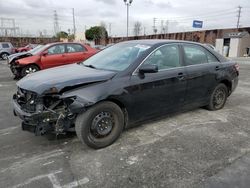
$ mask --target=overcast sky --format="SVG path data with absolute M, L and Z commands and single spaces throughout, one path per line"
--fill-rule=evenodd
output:
M 23 33 L 37 34 L 39 31 L 46 32 L 49 34 L 53 34 L 54 28 L 54 20 L 53 11 L 56 10 L 58 15 L 60 29 L 66 31 L 73 28 L 72 23 L 72 7 L 75 11 L 77 32 L 83 32 L 85 28 L 100 24 L 102 22 L 106 22 L 108 32 L 109 30 L 109 23 L 111 23 L 111 36 L 126 36 L 126 9 L 123 0 L 7 0 L 0 0 L 0 17 L 15 18 L 17 24 Z M 158 33 L 161 32 L 161 24 L 166 27 L 168 19 L 168 32 L 183 31 L 187 31 L 192 30 L 192 20 L 195 19 L 204 21 L 204 29 L 219 28 L 231 28 L 236 26 L 237 18 L 237 8 L 240 4 L 242 7 L 241 27 L 250 26 L 250 0 L 194 0 L 190 1 L 184 0 L 134 0 L 130 8 L 130 27 L 129 29 L 130 35 L 133 35 L 133 26 L 136 21 L 142 22 L 142 30 L 141 34 L 144 34 L 144 26 L 145 28 L 145 34 L 152 34 L 153 18 L 157 18 L 156 24 L 158 31 Z

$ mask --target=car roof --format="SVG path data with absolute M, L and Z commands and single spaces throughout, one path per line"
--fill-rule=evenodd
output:
M 141 40 L 135 40 L 125 41 L 122 43 L 137 43 L 144 44 L 153 45 L 160 44 L 165 43 L 163 44 L 170 43 L 182 43 L 197 44 L 202 45 L 201 43 L 189 41 L 181 40 L 175 40 L 159 39 L 143 39 Z
M 85 45 L 79 42 L 54 42 L 52 43 L 46 43 L 49 45 L 64 44 L 78 44 Z

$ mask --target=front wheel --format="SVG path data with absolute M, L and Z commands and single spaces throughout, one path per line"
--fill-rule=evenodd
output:
M 76 120 L 75 127 L 76 133 L 79 139 L 90 147 L 97 149 L 105 147 L 111 145 L 114 141 L 118 139 L 124 127 L 124 115 L 120 107 L 114 103 L 106 101 L 108 102 L 102 102 L 90 108 L 85 112 L 78 115 Z
M 9 55 L 9 54 L 5 52 L 1 54 L 1 58 L 4 60 L 8 60 L 7 59 Z
M 24 67 L 23 67 L 21 71 L 21 77 L 23 77 L 29 74 L 39 71 L 39 67 L 35 65 L 28 65 Z
M 225 84 L 221 83 L 220 84 L 216 86 L 210 97 L 209 105 L 206 107 L 210 110 L 214 110 L 212 111 L 218 110 L 223 108 L 226 102 L 228 95 L 228 89 Z

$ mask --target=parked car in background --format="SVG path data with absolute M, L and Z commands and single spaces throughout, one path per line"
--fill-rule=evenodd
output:
M 92 47 L 98 50 L 102 50 L 106 48 L 106 46 L 104 45 L 95 45 Z
M 12 72 L 15 76 L 15 78 L 18 78 L 19 73 L 15 71 L 18 71 L 11 65 L 15 64 L 15 60 L 16 61 L 19 59 L 27 57 L 32 56 L 32 54 L 37 52 L 38 50 L 44 46 L 45 45 L 39 45 L 37 46 L 33 49 L 26 52 L 22 52 L 16 53 L 13 54 L 8 56 L 7 61 L 7 62 L 9 65 Z
M 29 130 L 38 135 L 43 135 L 50 132 L 57 134 L 63 134 L 67 131 L 75 130 L 80 140 L 92 148 L 101 148 L 112 144 L 120 135 L 124 129 L 141 121 L 173 112 L 206 106 L 210 110 L 218 110 L 224 107 L 228 97 L 235 89 L 238 83 L 239 68 L 237 64 L 228 60 L 210 48 L 198 43 L 179 41 L 157 40 L 139 40 L 119 43 L 99 52 L 82 63 L 64 66 L 36 73 L 20 80 L 17 84 L 18 88 L 17 93 L 13 95 L 14 114 L 20 117 L 23 121 L 22 126 L 23 130 Z
M 18 78 L 23 77 L 29 74 L 45 69 L 63 65 L 80 62 L 86 59 L 95 54 L 97 50 L 90 47 L 90 46 L 79 43 L 59 43 L 53 43 L 45 45 L 37 49 L 35 48 L 33 52 L 33 50 L 20 56 L 23 58 L 16 57 L 18 58 L 13 58 L 9 60 L 10 69 L 17 79 Z
M 15 53 L 15 49 L 11 43 L 9 42 L 0 42 L 0 58 L 4 60 L 7 60 L 8 56 L 14 53 Z
M 211 45 L 213 44 L 205 43 L 204 45 L 214 50 L 216 50 L 215 46 Z
M 17 48 L 15 49 L 17 53 L 22 52 L 26 52 L 30 50 L 36 48 L 34 47 L 38 46 L 38 44 L 29 44 L 24 47 Z

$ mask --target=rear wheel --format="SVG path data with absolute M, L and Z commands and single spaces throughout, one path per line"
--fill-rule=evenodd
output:
M 226 102 L 228 95 L 228 89 L 225 84 L 221 83 L 220 84 L 216 86 L 210 97 L 209 105 L 206 107 L 210 110 L 218 110 L 223 108 Z
M 78 115 L 75 125 L 76 133 L 79 139 L 90 147 L 97 149 L 105 147 L 111 145 L 114 141 L 118 139 L 123 129 L 124 125 L 124 116 L 122 111 L 119 106 L 112 102 L 102 102 L 97 104 L 81 114 Z
M 9 55 L 9 54 L 5 52 L 1 54 L 1 58 L 4 60 L 8 60 L 7 59 Z
M 28 65 L 24 67 L 23 67 L 21 71 L 21 76 L 23 77 L 29 74 L 31 74 L 35 72 L 39 71 L 39 67 L 35 65 Z

